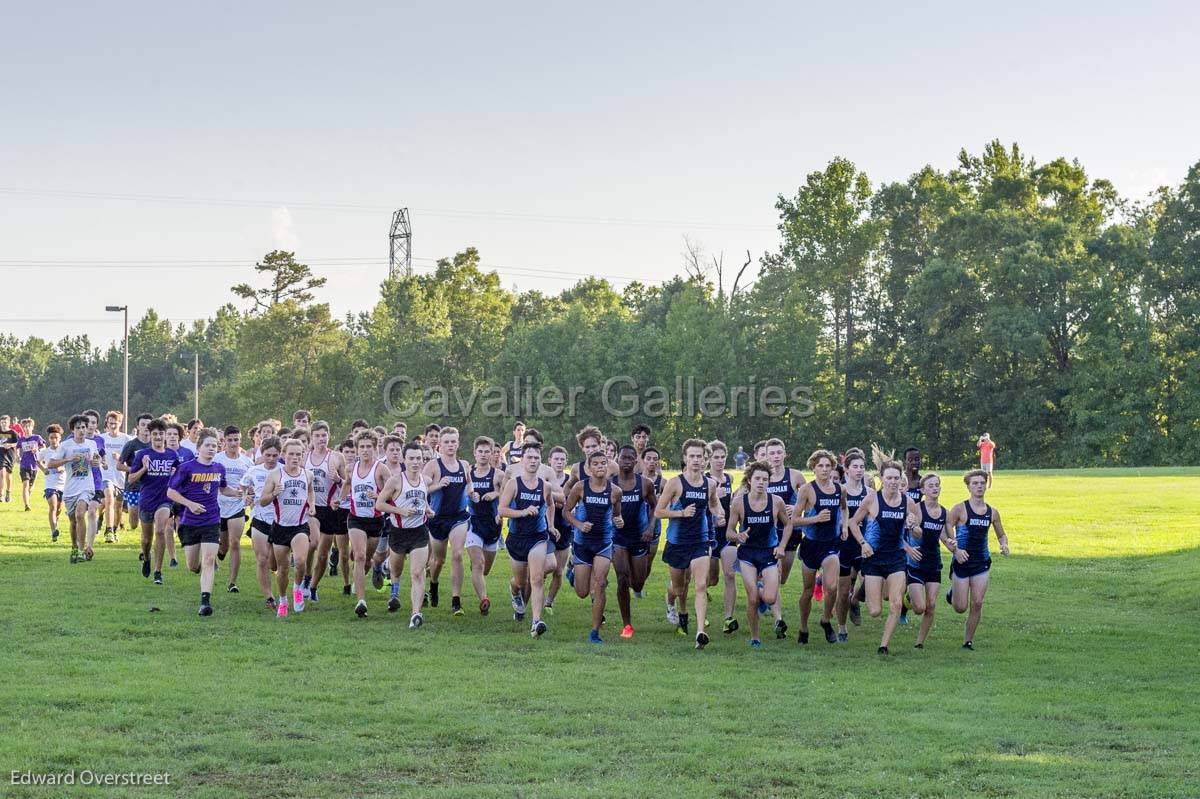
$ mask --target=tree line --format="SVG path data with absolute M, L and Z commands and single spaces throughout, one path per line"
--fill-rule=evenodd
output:
M 684 274 L 658 285 L 637 281 L 619 290 L 601 277 L 588 278 L 559 293 L 509 291 L 471 247 L 438 262 L 434 273 L 385 280 L 374 308 L 339 320 L 312 293 L 324 283 L 291 253 L 274 251 L 254 267 L 269 285 L 233 287 L 250 308 L 224 305 L 211 318 L 184 327 L 149 311 L 130 329 L 130 411 L 191 413 L 191 352 L 201 352 L 201 415 L 206 421 L 247 424 L 304 406 L 343 430 L 357 416 L 385 424 L 401 409 L 410 427 L 432 420 L 503 438 L 518 417 L 542 430 L 550 441 L 567 443 L 578 426 L 592 422 L 622 439 L 635 422 L 650 422 L 656 442 L 670 453 L 688 436 L 719 437 L 736 448 L 775 434 L 797 452 L 857 445 L 918 446 L 935 463 L 958 468 L 974 459 L 977 434 L 991 431 L 1005 466 L 1192 464 L 1200 459 L 1200 161 L 1178 186 L 1161 188 L 1143 202 L 1121 197 L 1109 182 L 1089 177 L 1081 163 L 1060 158 L 1041 165 L 1014 146 L 992 142 L 976 155 L 963 151 L 949 172 L 925 166 L 906 180 L 876 186 L 846 158 L 836 158 L 777 201 L 779 246 L 761 257 L 754 281 L 689 243 Z M 51 341 L 0 335 L 0 411 L 59 421 L 83 407 L 120 407 L 122 345 L 98 349 L 83 335 Z M 548 388 L 577 389 L 573 416 L 513 405 Z M 770 386 L 802 390 L 803 400 L 748 412 L 745 390 Z M 506 389 L 509 406 L 451 403 L 448 416 L 423 403 L 434 385 L 450 398 L 488 397 Z M 709 398 L 743 395 L 737 411 L 677 394 L 678 386 L 712 387 Z M 602 391 L 613 376 L 630 376 L 617 387 Z M 665 400 L 647 388 L 661 385 L 669 390 Z

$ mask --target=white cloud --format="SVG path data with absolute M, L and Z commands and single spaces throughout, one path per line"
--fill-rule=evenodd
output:
M 280 207 L 272 210 L 272 235 L 275 249 L 293 251 L 297 250 L 297 243 L 292 216 L 288 208 Z

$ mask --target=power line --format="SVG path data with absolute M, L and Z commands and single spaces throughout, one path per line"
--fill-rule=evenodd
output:
M 394 211 L 392 207 L 344 203 L 317 203 L 300 201 L 236 200 L 167 195 L 72 191 L 52 189 L 33 189 L 17 187 L 0 187 L 0 194 L 55 199 L 96 200 L 231 207 L 273 208 L 280 207 L 373 214 Z M 617 217 L 597 217 L 581 215 L 561 215 L 479 209 L 413 208 L 411 212 L 426 216 L 456 219 L 491 219 L 540 223 L 702 229 L 721 229 L 751 231 L 775 231 L 775 226 L 702 221 L 690 221 Z

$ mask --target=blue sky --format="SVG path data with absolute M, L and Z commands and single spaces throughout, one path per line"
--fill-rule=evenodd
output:
M 1177 184 L 1200 155 L 1199 65 L 1194 56 L 1200 9 L 1183 3 L 1012 3 L 971 10 L 962 3 L 926 3 L 915 9 L 863 4 L 843 11 L 788 3 L 517 4 L 340 4 L 295 3 L 9 6 L 0 35 L 0 272 L 22 301 L 0 316 L 0 332 L 50 337 L 83 331 L 104 343 L 121 332 L 102 307 L 128 302 L 135 317 L 150 305 L 178 320 L 209 316 L 270 248 L 292 248 L 330 282 L 320 295 L 338 314 L 370 308 L 385 273 L 390 210 L 412 208 L 416 267 L 474 245 L 510 286 L 559 291 L 584 274 L 659 281 L 680 270 L 684 235 L 735 263 L 776 247 L 774 202 L 837 154 L 849 157 L 876 183 L 903 179 L 926 163 L 949 169 L 962 146 L 976 152 L 991 138 L 1017 143 L 1041 161 L 1070 156 L 1136 199 L 1161 184 Z

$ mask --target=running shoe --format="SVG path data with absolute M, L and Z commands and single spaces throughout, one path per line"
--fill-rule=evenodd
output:
M 328 575 L 332 577 L 337 575 L 340 554 L 338 548 L 335 547 L 330 550 L 328 561 L 329 567 Z
M 860 626 L 862 621 L 861 614 L 861 604 L 858 602 L 852 602 L 849 609 L 849 617 L 851 622 L 856 626 Z
M 383 589 L 384 583 L 384 575 L 381 565 L 375 565 L 372 570 L 372 587 L 378 591 Z
M 120 540 L 118 531 L 115 527 L 112 533 L 113 543 L 119 543 Z
M 367 616 L 367 606 L 364 600 L 359 600 L 355 608 L 355 612 L 358 617 L 363 618 Z
M 699 631 L 696 635 L 695 640 L 695 648 L 702 651 L 709 642 L 709 637 L 703 631 Z
M 728 617 L 724 620 L 723 629 L 724 634 L 732 634 L 739 629 L 739 624 L 736 618 Z
M 177 568 L 179 564 L 176 558 L 171 558 L 170 562 L 169 564 L 170 568 Z
M 111 529 L 105 531 L 104 538 L 104 542 L 110 544 L 115 543 L 115 539 L 113 533 Z
M 202 603 L 199 608 L 198 615 L 202 617 L 205 617 L 213 615 L 214 610 L 211 604 L 206 603 Z
M 439 603 L 439 584 L 436 582 L 430 582 L 429 601 L 430 607 L 437 608 Z
M 78 562 L 80 558 L 79 549 L 73 546 L 70 552 L 70 563 L 74 564 Z
M 674 605 L 668 604 L 666 611 L 666 618 L 669 624 L 676 626 L 679 624 L 679 613 Z
M 639 590 L 634 592 L 634 597 L 638 599 L 642 599 L 643 597 L 643 592 Z
M 839 632 L 837 635 L 837 642 L 842 643 L 848 642 L 848 633 L 844 632 Z
M 689 624 L 687 614 L 679 614 L 679 623 L 677 629 L 678 634 L 685 637 L 689 634 Z
M 973 651 L 973 644 L 971 641 L 967 641 L 962 645 L 962 649 Z
M 489 613 L 491 604 L 489 598 L 485 597 L 479 601 L 479 611 L 482 616 L 487 616 Z
M 762 645 L 761 640 L 757 639 L 751 639 L 750 643 L 750 647 L 754 649 L 761 649 Z
M 573 564 L 568 564 L 565 572 L 568 583 L 574 588 L 574 571 Z
M 830 622 L 819 622 L 824 632 L 826 641 L 831 644 L 837 642 L 837 637 L 832 625 Z
M 233 583 L 230 583 L 227 588 L 227 593 L 240 593 L 237 585 Z
M 634 630 L 632 626 L 627 624 L 623 628 L 620 637 L 624 639 L 628 639 L 632 638 L 634 634 Z
M 141 561 L 141 573 L 144 578 L 149 578 L 151 573 L 151 565 L 148 558 Z
M 409 624 L 409 629 L 415 630 L 420 627 L 423 623 L 423 617 L 420 613 L 416 613 L 411 616 Z
M 348 584 L 343 585 L 343 595 L 350 596 L 352 592 L 351 586 Z
M 923 642 L 918 642 L 914 644 L 914 648 L 919 650 L 923 650 Z
M 267 597 L 264 601 L 266 608 L 273 611 L 277 609 L 277 604 L 276 600 L 273 596 L 271 597 Z
M 809 642 L 809 631 L 799 631 L 798 636 L 798 644 L 803 645 L 807 645 Z
M 84 562 L 93 560 L 94 555 L 94 551 L 90 545 L 86 545 L 83 551 L 83 558 Z
M 60 532 L 57 528 L 52 528 L 51 533 L 52 542 L 56 542 L 59 538 Z
M 318 601 L 317 589 L 314 588 L 309 590 L 309 601 L 314 602 Z
M 888 647 L 884 646 L 879 646 L 877 650 L 877 654 L 886 656 L 890 654 L 889 653 Z
M 161 571 L 155 571 L 154 574 L 153 583 L 156 585 L 163 585 L 163 580 Z
M 401 606 L 401 602 L 398 595 L 392 595 L 389 600 L 387 606 L 388 611 L 393 613 L 399 610 Z
M 293 590 L 293 604 L 295 612 L 299 613 L 303 611 L 305 606 L 304 595 L 303 589 L 295 588 Z
M 774 630 L 778 640 L 782 640 L 786 638 L 788 627 L 786 623 L 783 619 L 780 619 L 775 622 Z
M 288 613 L 288 605 L 285 599 L 278 603 L 277 608 L 277 618 L 283 618 L 287 617 Z
M 511 595 L 511 603 L 515 614 L 523 615 L 525 611 L 525 602 L 523 596 L 520 594 Z
M 813 598 L 815 602 L 820 602 L 824 600 L 823 578 L 821 574 L 817 574 L 816 578 Z
M 538 638 L 547 632 L 548 628 L 544 621 L 539 620 L 533 623 L 531 631 L 531 636 L 534 638 Z
M 460 597 L 454 596 L 456 597 L 452 597 L 452 616 L 461 616 L 465 615 L 465 611 L 463 610 Z
M 589 632 L 589 643 L 594 644 L 602 644 L 603 642 L 600 636 L 598 631 L 594 629 Z
M 543 610 L 545 615 L 554 615 L 554 609 L 552 604 L 544 604 Z

